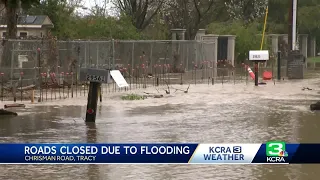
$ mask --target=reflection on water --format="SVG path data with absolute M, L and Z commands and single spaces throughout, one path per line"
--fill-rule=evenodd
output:
M 290 83 L 281 83 L 258 87 L 248 86 L 242 84 L 206 85 L 191 86 L 188 94 L 176 93 L 162 99 L 148 99 L 141 101 L 119 101 L 119 94 L 107 95 L 99 106 L 96 123 L 85 123 L 83 119 L 85 111 L 85 98 L 81 97 L 71 100 L 67 100 L 59 102 L 47 102 L 41 105 L 28 105 L 26 109 L 18 110 L 19 116 L 11 118 L 1 118 L 0 123 L 0 142 L 87 142 L 91 143 L 126 142 L 186 142 L 209 143 L 260 143 L 270 140 L 283 140 L 289 142 L 319 142 L 318 138 L 320 134 L 320 113 L 309 111 L 309 104 L 320 98 L 318 91 L 302 91 L 300 87 L 307 86 L 317 90 L 320 80 L 307 80 Z M 318 172 L 320 165 L 292 165 L 288 166 L 270 165 L 9 165 L 0 167 L 0 179 L 35 179 L 87 179 L 91 180 L 102 179 L 198 179 L 213 179 L 222 180 L 241 179 L 266 180 L 272 179 L 276 180 L 295 179 L 318 179 L 320 172 Z M 149 93 L 155 89 L 147 89 Z
M 90 143 L 97 143 L 97 128 L 95 123 L 89 122 L 87 123 L 85 123 L 87 127 L 86 128 L 87 142 Z M 91 164 L 86 166 L 88 166 L 87 172 L 87 176 L 89 180 L 94 180 L 98 178 L 100 173 L 99 170 L 99 166 L 97 165 Z

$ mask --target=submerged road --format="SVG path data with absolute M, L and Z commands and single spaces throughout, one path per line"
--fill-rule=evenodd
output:
M 97 142 L 101 143 L 150 142 L 185 142 L 208 143 L 261 143 L 271 140 L 283 140 L 289 142 L 319 142 L 320 132 L 320 112 L 313 112 L 309 111 L 309 105 L 320 99 L 320 79 L 309 79 L 300 81 L 285 81 L 274 85 L 270 83 L 265 86 L 255 87 L 251 84 L 247 85 L 241 84 L 191 85 L 188 94 L 179 91 L 163 98 L 150 99 L 135 101 L 126 101 L 120 100 L 120 93 L 115 93 L 105 96 L 102 103 L 99 103 L 99 110 L 96 124 L 85 125 L 84 120 L 86 99 L 82 97 L 60 101 L 55 101 L 32 105 L 27 105 L 26 109 L 19 111 L 19 116 L 0 120 L 0 142 Z M 129 179 L 137 180 L 144 179 L 182 179 L 203 179 L 226 180 L 240 179 L 255 180 L 296 180 L 318 180 L 320 175 L 320 165 L 0 165 L 0 179 L 13 180 L 61 179 L 65 180 L 86 179 L 90 180 Z M 315 90 L 309 91 L 301 91 L 302 87 L 308 87 Z M 156 92 L 154 88 L 142 91 L 149 92 Z M 188 86 L 181 87 L 177 84 L 176 88 L 184 89 Z

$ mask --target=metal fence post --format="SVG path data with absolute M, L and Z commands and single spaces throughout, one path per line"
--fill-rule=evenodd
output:
M 11 40 L 7 41 L 12 43 L 11 56 L 11 62 L 10 77 L 11 81 L 10 82 L 10 86 L 13 87 L 13 74 L 14 64 L 14 60 L 15 46 L 14 45 L 15 41 L 9 41 Z
M 189 67 L 188 62 L 189 64 L 189 47 L 188 44 L 186 48 L 187 50 L 186 55 L 187 53 L 186 60 L 186 61 L 184 65 L 183 65 L 186 69 L 187 71 Z
M 195 56 L 194 65 L 196 65 L 198 60 L 198 48 L 199 50 L 198 45 L 200 44 L 196 43 L 194 47 L 195 52 Z M 192 66 L 192 68 L 193 68 L 193 67 Z
M 97 70 L 99 67 L 99 44 L 97 41 L 97 49 L 96 62 L 97 60 L 96 65 Z
M 85 43 L 84 52 L 84 59 L 85 63 L 84 61 L 85 65 L 85 68 L 87 68 L 87 41 L 83 42 Z
M 135 44 L 136 43 L 132 42 L 132 54 L 131 52 L 132 57 L 131 55 L 131 60 L 132 62 L 131 61 L 132 67 L 135 67 L 134 60 L 134 56 Z
M 115 69 L 115 43 L 113 38 L 112 41 L 112 69 Z
M 149 69 L 151 67 L 151 74 L 154 75 L 153 69 L 154 71 L 153 64 L 154 64 L 153 61 L 153 56 L 152 58 L 153 54 L 153 42 L 151 42 L 150 53 L 149 61 L 150 65 L 149 67 L 148 65 Z

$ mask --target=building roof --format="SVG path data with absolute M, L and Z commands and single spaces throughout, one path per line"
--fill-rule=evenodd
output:
M 32 28 L 39 28 L 44 27 L 53 28 L 54 26 L 52 22 L 48 16 L 44 15 L 26 15 L 24 16 L 20 16 L 19 15 L 17 25 L 19 29 L 19 27 Z M 0 22 L 0 27 L 6 27 L 6 19 L 3 17 L 1 17 Z

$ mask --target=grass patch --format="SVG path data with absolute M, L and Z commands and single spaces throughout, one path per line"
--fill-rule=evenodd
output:
M 129 94 L 127 95 L 121 96 L 121 99 L 124 100 L 144 100 L 144 97 L 136 94 Z
M 306 60 L 309 62 L 315 63 L 313 62 L 318 63 L 320 63 L 320 56 L 315 56 L 317 57 L 311 57 Z

